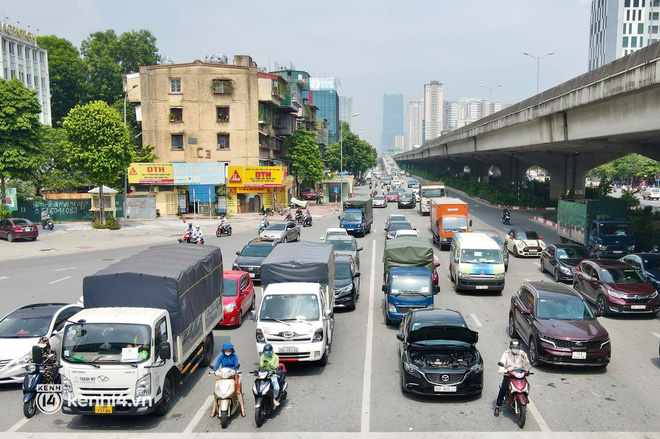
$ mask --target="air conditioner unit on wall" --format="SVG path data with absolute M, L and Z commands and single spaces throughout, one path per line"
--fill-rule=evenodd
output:
M 151 186 L 153 187 L 149 187 L 149 192 L 158 192 L 158 187 L 156 186 Z

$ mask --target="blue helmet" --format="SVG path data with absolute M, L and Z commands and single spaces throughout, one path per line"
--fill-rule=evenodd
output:
M 228 342 L 225 342 L 222 347 L 222 350 L 230 350 L 234 351 L 234 347 L 232 343 Z
M 263 349 L 263 354 L 268 354 L 273 352 L 273 348 L 271 344 L 266 344 Z

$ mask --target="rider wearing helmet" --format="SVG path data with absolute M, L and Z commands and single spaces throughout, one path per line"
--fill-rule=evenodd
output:
M 202 232 L 199 224 L 197 224 L 196 226 L 195 224 L 194 236 L 198 238 L 201 241 L 205 240 L 204 239 L 203 232 Z
M 225 342 L 222 347 L 222 353 L 218 358 L 212 370 L 216 371 L 220 368 L 229 368 L 233 369 L 237 372 L 234 376 L 235 380 L 235 389 L 239 405 L 241 409 L 241 416 L 244 417 L 246 416 L 243 400 L 243 394 L 242 394 L 238 371 L 240 366 L 233 344 L 229 342 Z M 215 398 L 214 399 L 213 407 L 211 415 L 212 418 L 216 416 L 218 407 Z
M 529 370 L 531 367 L 526 353 L 520 349 L 520 340 L 514 339 L 510 341 L 509 349 L 504 352 L 500 361 L 505 367 L 499 366 L 499 372 L 503 377 L 502 383 L 499 392 L 494 413 L 495 417 L 499 416 L 499 407 L 502 403 L 508 389 L 510 378 L 507 372 L 516 369 L 522 369 Z
M 260 361 L 260 368 L 277 372 L 279 365 L 279 357 L 273 352 L 273 348 L 271 344 L 265 344 Z M 270 377 L 273 389 L 273 405 L 276 407 L 280 405 L 280 404 L 277 400 L 280 391 L 278 377 L 277 373 L 273 373 Z

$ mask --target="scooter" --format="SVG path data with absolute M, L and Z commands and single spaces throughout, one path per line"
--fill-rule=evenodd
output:
M 306 214 L 303 219 L 302 222 L 303 227 L 311 227 L 312 225 L 312 218 L 311 214 Z
M 48 217 L 44 219 L 45 223 L 42 222 L 42 229 L 44 229 L 48 228 L 49 230 L 53 230 L 54 228 L 54 224 L 51 217 L 49 215 Z
M 217 227 L 216 234 L 217 237 L 220 237 L 224 235 L 231 236 L 232 234 L 232 228 L 230 224 L 228 223 L 219 223 Z
M 266 219 L 262 219 L 259 226 L 258 233 L 259 234 L 264 231 L 269 224 L 268 220 Z
M 303 224 L 303 222 L 304 218 L 302 213 L 297 213 L 295 216 L 295 221 L 297 225 L 299 225 Z
M 25 366 L 27 373 L 24 378 L 22 387 L 23 393 L 23 413 L 26 418 L 31 418 L 36 414 L 37 408 L 37 396 L 38 394 L 37 387 L 44 382 L 44 372 L 50 369 L 56 368 L 54 380 L 54 384 L 60 384 L 61 380 L 57 365 L 45 365 L 43 360 L 52 358 L 55 354 L 51 354 L 45 359 L 44 359 L 41 353 L 41 349 L 37 346 L 33 346 L 32 351 L 32 356 L 34 363 L 30 363 Z
M 517 425 L 522 429 L 526 423 L 527 405 L 529 402 L 529 396 L 530 388 L 526 376 L 534 374 L 524 369 L 515 369 L 507 372 L 508 376 L 510 377 L 509 386 L 504 401 L 506 405 L 516 416 Z M 503 363 L 498 362 L 499 366 L 504 367 Z
M 271 207 L 265 208 L 262 206 L 259 211 L 260 215 L 267 215 L 271 216 L 274 215 L 274 211 Z
M 265 421 L 265 417 L 275 412 L 275 408 L 272 403 L 273 393 L 272 384 L 270 378 L 273 374 L 277 374 L 280 388 L 280 391 L 277 400 L 280 403 L 286 399 L 287 395 L 286 369 L 281 363 L 277 372 L 265 369 L 261 369 L 251 373 L 256 376 L 252 389 L 255 401 L 255 423 L 257 427 L 261 427 Z
M 183 238 L 181 238 L 177 239 L 177 242 L 180 243 L 190 243 L 192 238 L 193 234 L 191 231 L 187 230 L 184 234 Z
M 240 373 L 233 369 L 229 368 L 221 368 L 213 372 L 209 372 L 217 377 L 214 387 L 214 396 L 218 411 L 218 417 L 220 417 L 222 429 L 226 428 L 230 417 L 234 416 L 239 409 L 238 398 L 235 387 L 235 377 L 236 373 Z
M 502 224 L 506 225 L 510 225 L 510 221 L 511 217 L 509 212 L 507 211 L 502 214 L 501 220 Z

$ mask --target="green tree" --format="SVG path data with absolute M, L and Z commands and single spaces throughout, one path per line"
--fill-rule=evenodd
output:
M 39 158 L 42 148 L 41 124 L 39 118 L 41 107 L 34 91 L 26 89 L 19 80 L 15 78 L 9 81 L 0 79 L 0 205 L 5 206 L 6 178 L 29 179 L 39 165 Z
M 86 74 L 85 66 L 76 47 L 67 40 L 54 35 L 38 37 L 37 41 L 40 46 L 48 51 L 48 64 L 50 83 L 52 119 L 54 125 L 62 120 L 74 106 L 82 102 L 86 94 L 85 86 Z
M 143 29 L 138 31 L 125 32 L 118 38 L 117 52 L 117 56 L 123 73 L 138 72 L 141 65 L 154 65 L 160 62 L 161 58 L 156 45 L 156 38 L 150 31 Z
M 63 125 L 67 133 L 67 141 L 66 145 L 68 161 L 74 168 L 79 170 L 100 187 L 99 195 L 103 201 L 103 185 L 111 185 L 119 178 L 130 164 L 133 157 L 129 141 L 129 134 L 119 113 L 101 101 L 95 101 L 83 106 L 76 106 L 64 120 Z M 105 224 L 105 214 L 103 202 L 100 208 L 100 218 L 101 224 Z
M 356 177 L 369 168 L 377 166 L 377 151 L 367 142 L 361 139 L 355 134 L 350 131 L 347 123 L 342 121 L 343 147 L 343 167 L 344 171 L 349 171 Z M 342 146 L 338 141 L 328 147 L 324 156 L 328 169 L 340 171 L 340 159 Z
M 67 132 L 62 128 L 53 128 L 49 126 L 42 126 L 43 138 L 43 150 L 41 155 L 40 164 L 34 176 L 33 181 L 38 195 L 42 194 L 44 189 L 48 189 L 54 191 L 70 191 L 70 192 L 89 187 L 88 181 L 83 173 L 71 166 L 67 159 Z
M 285 140 L 284 145 L 287 149 L 287 156 L 291 161 L 291 172 L 294 176 L 296 180 L 297 194 L 300 198 L 302 188 L 300 183 L 307 182 L 315 182 L 320 180 L 323 176 L 324 165 L 318 145 L 315 142 L 315 133 L 302 130 L 297 130 Z
M 643 156 L 638 154 L 631 154 L 591 170 L 590 175 L 598 177 L 608 177 L 620 180 L 626 180 L 631 176 L 638 178 L 646 176 L 647 178 L 654 179 L 655 174 L 660 173 L 660 162 Z

